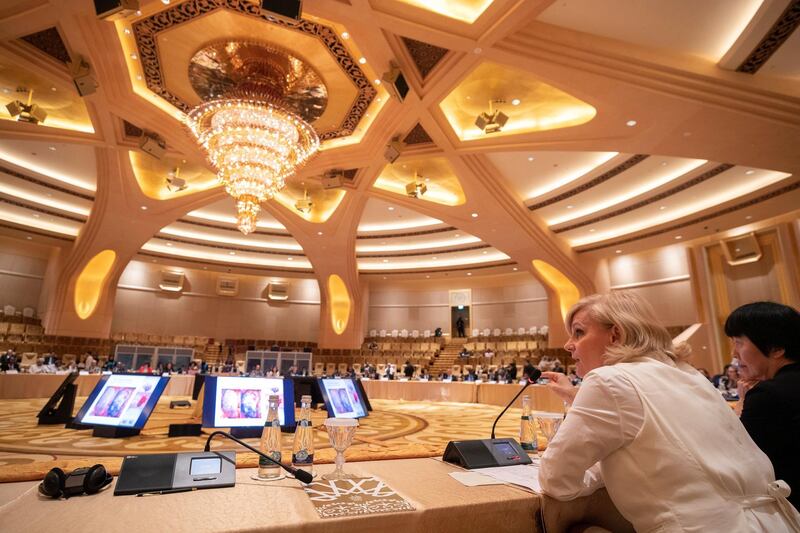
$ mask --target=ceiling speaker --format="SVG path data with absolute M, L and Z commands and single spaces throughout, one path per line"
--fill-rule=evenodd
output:
M 104 20 L 113 21 L 132 15 L 141 8 L 139 0 L 94 0 L 94 4 L 97 17 Z
M 302 0 L 261 0 L 261 7 L 262 11 L 266 11 L 268 15 L 275 15 L 281 18 L 288 19 L 295 21 L 300 20 L 302 13 Z

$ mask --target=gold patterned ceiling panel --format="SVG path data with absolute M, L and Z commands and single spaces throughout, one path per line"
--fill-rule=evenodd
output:
M 148 89 L 181 111 L 187 112 L 201 101 L 189 81 L 188 65 L 194 54 L 210 42 L 222 40 L 245 40 L 273 43 L 288 50 L 311 65 L 327 86 L 330 98 L 324 112 L 313 124 L 322 141 L 351 135 L 355 131 L 377 93 L 356 61 L 350 54 L 337 34 L 331 27 L 306 19 L 295 22 L 270 17 L 262 13 L 256 4 L 242 0 L 187 0 L 137 20 L 132 25 L 137 51 L 136 58 L 141 64 L 142 75 Z
M 315 223 L 324 223 L 332 216 L 346 195 L 346 191 L 342 189 L 325 189 L 319 182 L 312 180 L 290 182 L 280 193 L 275 196 L 275 200 L 291 212 L 307 221 Z M 299 202 L 304 200 L 310 201 L 310 207 L 306 209 L 298 209 Z
M 481 16 L 488 7 L 492 4 L 493 0 L 398 0 L 402 3 L 439 14 L 454 19 L 471 24 Z
M 138 184 L 143 193 L 150 198 L 160 200 L 165 200 L 195 193 L 220 186 L 216 176 L 202 165 L 175 158 L 168 157 L 157 159 L 138 151 L 129 151 L 131 166 Z
M 454 131 L 461 140 L 475 140 L 490 136 L 502 136 L 551 130 L 580 125 L 592 120 L 596 114 L 594 107 L 534 77 L 530 72 L 501 64 L 484 62 L 473 71 L 441 102 L 440 107 Z M 492 109 L 507 115 L 508 120 L 498 132 L 486 133 L 476 125 L 477 116 L 490 110 L 490 100 Z

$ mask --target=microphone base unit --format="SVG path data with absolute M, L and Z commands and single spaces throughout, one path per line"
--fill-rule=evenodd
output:
M 450 441 L 445 449 L 443 460 L 470 470 L 484 468 L 531 464 L 532 460 L 515 439 L 511 438 L 500 438 L 498 439 L 482 439 L 459 441 Z

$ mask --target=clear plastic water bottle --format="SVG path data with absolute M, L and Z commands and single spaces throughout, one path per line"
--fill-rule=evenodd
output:
M 281 462 L 281 431 L 279 417 L 280 396 L 276 395 L 270 395 L 268 413 L 264 428 L 261 436 L 260 447 L 261 451 L 276 461 Z M 259 458 L 258 477 L 262 479 L 277 479 L 282 477 L 281 468 L 277 465 L 263 458 Z
M 297 468 L 301 469 L 313 474 L 314 442 L 314 437 L 311 416 L 311 396 L 304 394 L 301 398 L 301 409 L 295 432 L 292 456 L 292 465 Z
M 521 423 L 520 424 L 520 443 L 523 449 L 528 452 L 534 452 L 538 450 L 538 445 L 534 419 L 531 414 L 530 397 L 527 395 L 523 396 Z

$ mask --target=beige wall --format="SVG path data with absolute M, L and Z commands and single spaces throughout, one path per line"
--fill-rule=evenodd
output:
M 216 295 L 216 283 L 219 273 L 210 271 L 181 269 L 187 274 L 183 294 L 168 293 L 158 289 L 162 265 L 133 260 L 121 276 L 118 287 L 111 332 L 137 332 L 161 335 L 197 335 L 218 338 L 257 338 L 315 341 L 318 335 L 320 306 L 317 280 L 307 279 L 222 275 L 239 278 L 239 296 L 233 297 Z M 266 285 L 272 280 L 286 281 L 289 285 L 289 301 L 284 303 L 270 303 L 265 298 Z
M 511 328 L 539 326 L 547 324 L 547 298 L 543 286 L 528 273 L 513 274 L 472 279 L 462 276 L 453 280 L 427 280 L 371 282 L 367 329 L 403 329 L 423 331 L 441 326 L 444 332 L 450 332 L 449 290 L 472 289 L 472 328 Z
M 659 318 L 665 326 L 687 326 L 696 322 L 698 317 L 690 280 L 690 271 L 686 247 L 682 245 L 674 245 L 658 249 L 615 257 L 610 260 L 608 269 L 611 290 L 625 289 L 639 294 L 653 305 Z
M 7 305 L 14 305 L 19 312 L 25 307 L 31 307 L 37 310 L 43 282 L 51 247 L 31 242 L 5 237 L 0 237 L 0 307 Z

